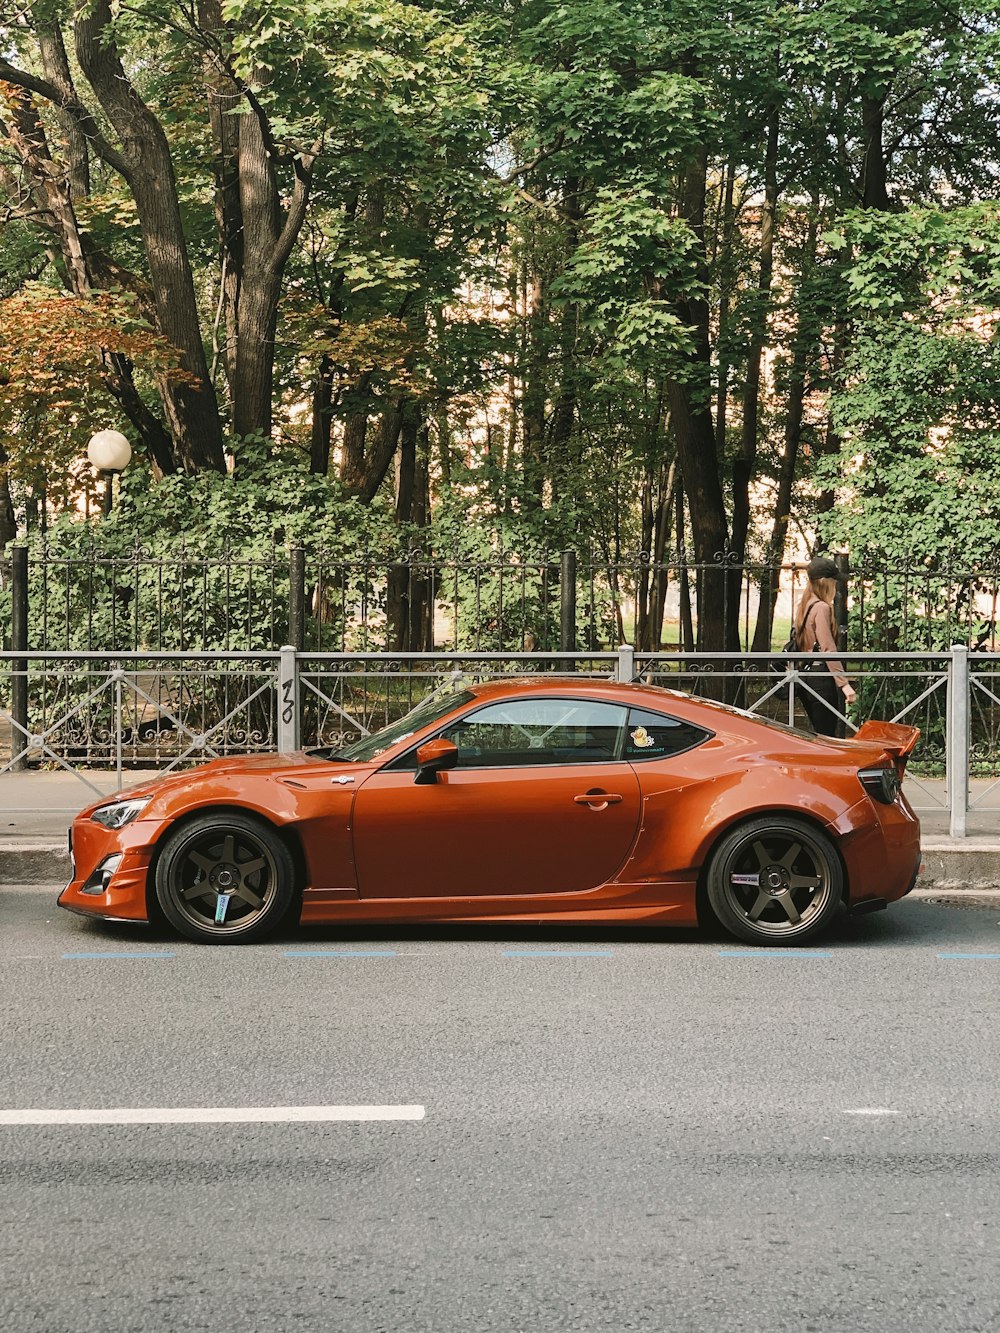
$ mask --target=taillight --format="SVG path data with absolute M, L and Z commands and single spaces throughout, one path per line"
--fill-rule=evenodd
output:
M 893 804 L 900 795 L 902 780 L 895 767 L 878 767 L 858 771 L 858 777 L 865 790 L 876 800 L 885 804 Z

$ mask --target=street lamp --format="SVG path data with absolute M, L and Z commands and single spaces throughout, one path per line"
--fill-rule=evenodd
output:
M 88 442 L 87 451 L 89 460 L 106 482 L 103 510 L 105 518 L 110 514 L 113 501 L 113 486 L 114 476 L 124 470 L 129 464 L 132 454 L 131 446 L 127 438 L 120 432 L 110 429 L 104 429 L 95 433 Z

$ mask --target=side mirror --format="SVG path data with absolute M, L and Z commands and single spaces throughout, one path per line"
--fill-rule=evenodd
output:
M 416 752 L 417 768 L 415 779 L 416 784 L 430 784 L 436 782 L 438 773 L 443 770 L 455 768 L 458 764 L 459 754 L 457 746 L 452 742 L 442 737 L 436 737 L 419 746 Z

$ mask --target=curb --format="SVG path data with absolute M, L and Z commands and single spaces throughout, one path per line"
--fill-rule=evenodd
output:
M 920 888 L 946 889 L 950 891 L 974 891 L 1000 887 L 1000 839 L 974 837 L 965 839 L 944 838 L 928 839 L 923 845 L 923 868 L 916 884 Z
M 69 880 L 71 867 L 66 841 L 56 842 L 5 842 L 0 845 L 0 885 L 63 885 Z
M 972 892 L 1000 888 L 1000 839 L 971 838 L 965 839 L 938 838 L 925 841 L 923 848 L 923 866 L 916 888 Z M 0 885 L 63 885 L 69 877 L 70 863 L 65 841 L 47 842 L 11 841 L 0 843 Z

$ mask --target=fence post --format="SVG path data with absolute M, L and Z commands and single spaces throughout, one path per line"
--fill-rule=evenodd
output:
M 289 550 L 289 626 L 288 630 L 291 646 L 300 651 L 304 648 L 305 614 L 305 578 L 304 551 L 302 547 L 296 545 Z
M 621 683 L 631 683 L 635 676 L 635 651 L 633 645 L 619 645 L 616 667 L 616 680 Z
M 112 677 L 114 682 L 114 720 L 113 724 L 115 741 L 116 771 L 116 790 L 121 790 L 123 786 L 123 729 L 122 706 L 122 683 L 125 673 L 117 663 L 113 667 Z
M 13 658 L 11 678 L 11 714 L 13 721 L 11 740 L 12 770 L 19 771 L 27 768 L 28 735 L 28 660 Z M 28 549 L 14 546 L 11 550 L 12 577 L 11 649 L 16 652 L 28 652 Z
M 954 644 L 951 650 L 952 657 L 948 685 L 948 714 L 947 781 L 950 809 L 950 835 L 956 838 L 965 838 L 968 800 L 970 731 L 969 722 L 970 684 L 968 648 L 965 644 Z
M 844 554 L 837 554 L 834 558 L 838 570 L 837 579 L 837 585 L 834 602 L 834 617 L 837 633 L 837 646 L 840 651 L 846 651 L 848 647 L 848 575 L 849 571 L 848 556 Z
M 564 550 L 561 556 L 560 585 L 560 609 L 561 613 L 560 634 L 560 651 L 565 652 L 575 652 L 577 647 L 576 634 L 576 585 L 577 559 L 575 550 Z M 563 665 L 561 669 L 575 670 L 576 662 Z
M 278 679 L 278 749 L 282 754 L 297 750 L 300 746 L 300 728 L 299 687 L 296 648 L 292 645 L 285 645 L 280 649 Z

